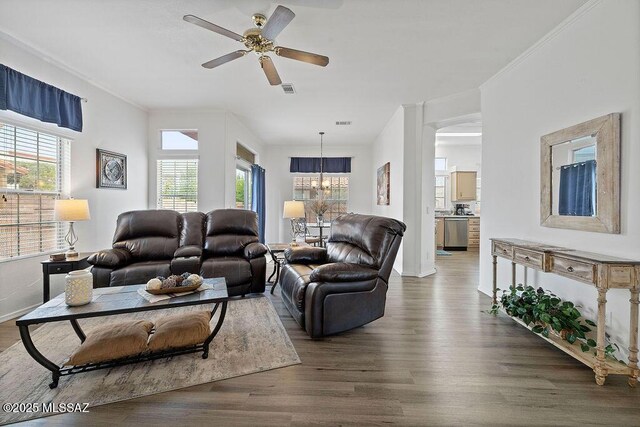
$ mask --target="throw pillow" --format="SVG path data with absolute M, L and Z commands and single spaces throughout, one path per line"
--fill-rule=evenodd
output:
M 147 350 L 147 342 L 149 334 L 153 327 L 153 323 L 145 320 L 135 320 L 97 327 L 87 334 L 86 339 L 74 353 L 69 358 L 65 365 L 80 365 L 118 359 L 139 354 Z
M 212 314 L 208 311 L 198 311 L 196 312 L 172 315 L 159 319 L 156 324 L 156 331 L 149 337 L 148 348 L 152 351 L 158 351 L 173 348 L 178 348 L 203 343 L 210 334 L 210 328 L 209 324 Z

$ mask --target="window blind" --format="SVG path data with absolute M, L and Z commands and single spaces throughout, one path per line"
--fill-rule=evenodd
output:
M 64 238 L 67 226 L 54 220 L 54 201 L 61 196 L 68 177 L 69 165 L 69 141 L 55 136 L 6 124 L 0 122 L 0 212 L 0 259 L 7 259 L 57 250 L 65 247 Z
M 198 210 L 197 198 L 198 194 L 198 159 L 168 160 L 157 160 L 157 208 L 174 210 L 182 213 L 196 211 Z

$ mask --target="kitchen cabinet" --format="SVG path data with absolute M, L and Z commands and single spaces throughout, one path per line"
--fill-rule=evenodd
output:
M 441 250 L 444 246 L 444 218 L 436 218 L 436 247 Z
M 450 181 L 451 193 L 451 199 L 453 202 L 462 201 L 472 201 L 476 200 L 477 176 L 477 171 L 457 171 L 451 173 Z
M 480 217 L 470 217 L 468 220 L 468 250 L 479 250 L 480 236 Z

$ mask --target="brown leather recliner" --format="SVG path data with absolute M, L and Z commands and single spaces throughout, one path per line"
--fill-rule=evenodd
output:
M 266 275 L 266 247 L 258 242 L 258 220 L 255 212 L 236 209 L 222 209 L 207 213 L 193 212 L 183 214 L 167 210 L 146 210 L 126 212 L 118 216 L 112 249 L 104 250 L 90 256 L 88 262 L 93 265 L 94 286 L 99 287 L 141 284 L 156 276 L 167 276 L 186 272 L 200 274 L 204 277 L 225 277 L 230 296 L 264 291 Z
M 366 324 L 383 316 L 389 277 L 406 227 L 404 223 L 390 218 L 346 213 L 333 222 L 326 248 L 304 247 L 289 248 L 285 252 L 286 262 L 280 275 L 281 295 L 284 304 L 300 326 L 304 328 L 311 338 L 317 338 L 349 330 Z

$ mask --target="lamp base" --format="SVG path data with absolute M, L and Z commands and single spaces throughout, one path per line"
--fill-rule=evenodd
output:
M 67 259 L 72 258 L 77 258 L 79 254 L 78 253 L 74 248 L 75 247 L 71 247 L 65 252 L 65 256 Z

